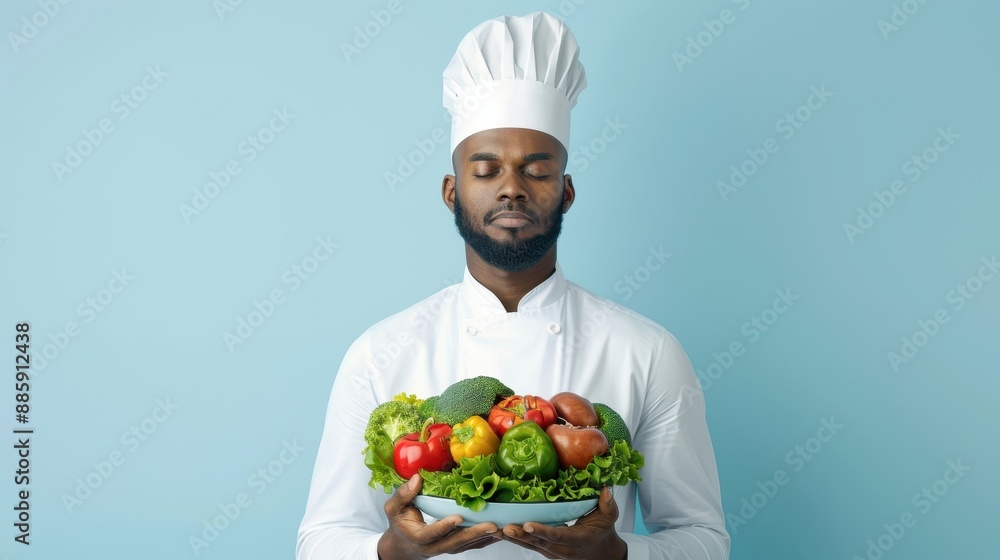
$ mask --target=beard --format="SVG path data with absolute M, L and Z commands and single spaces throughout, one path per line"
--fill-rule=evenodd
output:
M 475 252 L 481 258 L 492 267 L 508 272 L 519 272 L 527 269 L 539 262 L 555 244 L 561 232 L 562 218 L 563 194 L 553 212 L 539 222 L 538 216 L 524 207 L 512 202 L 488 212 L 478 228 L 473 222 L 473 218 L 464 211 L 456 191 L 454 210 L 455 223 L 462 238 Z M 509 211 L 524 213 L 540 225 L 547 228 L 544 232 L 528 239 L 518 238 L 518 229 L 508 228 L 509 237 L 502 241 L 495 240 L 485 232 L 486 225 L 497 213 Z

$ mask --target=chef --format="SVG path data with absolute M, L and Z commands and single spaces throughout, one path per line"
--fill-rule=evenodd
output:
M 704 396 L 680 342 L 660 325 L 622 306 L 598 296 L 566 279 L 556 257 L 562 218 L 576 200 L 572 177 L 565 173 L 572 107 L 587 83 L 575 37 L 561 20 L 541 12 L 519 17 L 499 17 L 480 24 L 464 37 L 444 74 L 444 103 L 452 116 L 451 145 L 454 173 L 443 178 L 442 196 L 465 243 L 466 267 L 462 281 L 371 327 L 349 347 L 334 382 L 296 550 L 297 560 L 422 558 L 453 553 L 463 558 L 726 559 L 731 543 L 725 527 L 715 457 L 706 423 Z M 419 473 L 391 494 L 367 486 L 371 474 L 361 459 L 368 415 L 377 405 L 402 392 L 425 397 L 439 394 L 454 381 L 480 375 L 497 377 L 520 394 L 551 395 L 567 390 L 607 404 L 622 415 L 633 435 L 633 447 L 644 454 L 643 482 L 602 490 L 597 509 L 570 526 L 553 527 L 531 522 L 501 528 L 490 522 L 459 528 L 460 516 L 427 521 L 410 502 L 422 487 Z M 635 534 L 637 500 L 648 535 Z

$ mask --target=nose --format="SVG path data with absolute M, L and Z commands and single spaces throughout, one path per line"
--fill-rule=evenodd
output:
M 501 201 L 508 201 L 515 200 L 523 202 L 528 200 L 528 192 L 525 186 L 525 180 L 519 173 L 507 173 L 505 179 L 501 184 L 497 192 L 497 199 Z

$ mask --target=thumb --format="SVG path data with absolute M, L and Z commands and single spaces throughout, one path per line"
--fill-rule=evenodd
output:
M 411 501 L 416 495 L 418 495 L 422 486 L 422 478 L 420 474 L 416 473 L 411 477 L 407 483 L 400 488 L 400 494 L 407 502 Z
M 386 503 L 385 510 L 388 515 L 398 515 L 409 505 L 412 500 L 419 492 L 422 485 L 422 479 L 418 472 L 410 478 L 408 482 L 397 488 L 393 495 Z
M 598 507 L 600 513 L 609 517 L 613 520 L 617 520 L 619 513 L 617 505 L 613 497 L 610 487 L 603 487 L 599 500 Z

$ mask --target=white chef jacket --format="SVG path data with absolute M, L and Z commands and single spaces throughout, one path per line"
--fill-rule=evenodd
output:
M 628 547 L 628 559 L 728 559 L 730 543 L 723 516 L 716 461 L 706 422 L 703 394 L 691 365 L 679 342 L 663 327 L 622 306 L 595 295 L 566 280 L 558 263 L 552 275 L 521 298 L 516 312 L 507 312 L 497 297 L 465 270 L 464 280 L 369 328 L 349 347 L 334 382 L 305 512 L 297 535 L 296 560 L 377 559 L 377 541 L 388 526 L 383 507 L 389 495 L 368 486 L 371 473 L 363 463 L 364 433 L 370 411 L 402 391 L 422 397 L 437 395 L 458 379 L 487 375 L 499 379 L 518 393 L 546 397 L 567 390 L 608 405 L 621 414 L 633 435 L 633 446 L 646 457 L 637 492 L 634 483 L 613 488 L 620 514 L 615 528 Z M 542 557 L 503 540 L 454 557 L 514 559 Z M 634 535 L 636 493 L 649 535 Z

